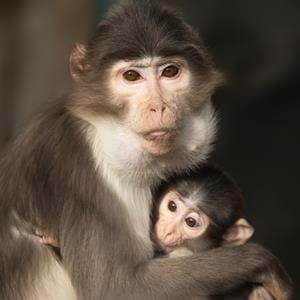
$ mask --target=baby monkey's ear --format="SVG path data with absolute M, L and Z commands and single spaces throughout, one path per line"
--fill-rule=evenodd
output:
M 223 236 L 223 245 L 241 245 L 245 243 L 251 238 L 254 233 L 254 228 L 248 223 L 246 219 L 242 218 L 241 217 L 234 225 L 228 229 L 226 233 Z

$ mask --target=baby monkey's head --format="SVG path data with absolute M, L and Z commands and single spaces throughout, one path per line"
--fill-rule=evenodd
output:
M 163 251 L 170 252 L 183 246 L 194 252 L 223 245 L 235 245 L 245 243 L 252 235 L 254 230 L 243 217 L 243 198 L 239 189 L 233 180 L 219 169 L 210 165 L 206 165 L 186 174 L 177 176 L 162 184 L 155 193 L 156 205 L 154 219 L 154 238 Z

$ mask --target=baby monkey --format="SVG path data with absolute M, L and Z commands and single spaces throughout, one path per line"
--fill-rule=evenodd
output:
M 174 177 L 160 185 L 160 186 L 154 193 L 155 204 L 153 216 L 153 239 L 157 247 L 156 255 L 166 255 L 169 257 L 178 257 L 209 250 L 218 247 L 222 247 L 240 245 L 245 243 L 250 239 L 254 232 L 253 228 L 246 220 L 243 216 L 244 212 L 243 207 L 243 197 L 239 189 L 232 179 L 218 168 L 211 165 L 204 165 L 189 173 Z M 264 287 L 252 285 L 244 288 L 240 291 L 233 291 L 232 295 L 228 296 L 210 297 L 207 299 L 236 299 L 259 300 L 274 300 Z M 40 235 L 41 243 L 49 245 L 59 253 L 59 243 L 48 234 L 43 231 L 36 231 L 36 235 Z
M 253 228 L 246 220 L 243 216 L 243 197 L 238 187 L 230 177 L 214 166 L 209 165 L 205 165 L 192 172 L 175 177 L 162 184 L 155 193 L 154 198 L 157 201 L 154 209 L 153 222 L 153 239 L 158 247 L 157 252 L 159 255 L 166 254 L 170 257 L 177 257 L 208 250 L 218 247 L 232 246 L 244 244 L 250 239 L 254 232 Z M 262 287 L 253 285 L 236 292 L 231 296 L 216 298 L 217 299 L 259 299 L 270 300 L 274 298 Z

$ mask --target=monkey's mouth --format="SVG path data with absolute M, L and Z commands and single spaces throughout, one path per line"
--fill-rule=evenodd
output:
M 178 243 L 166 243 L 161 240 L 157 239 L 156 243 L 157 243 L 160 249 L 166 251 L 164 252 L 169 253 L 176 249 L 176 248 L 178 245 Z
M 172 150 L 174 143 L 175 145 L 176 138 L 178 134 L 178 130 L 170 129 L 158 128 L 160 129 L 156 129 L 149 131 L 141 133 L 140 134 L 141 141 L 143 146 L 144 146 L 145 150 L 152 154 L 157 156 L 166 154 Z
M 167 141 L 171 139 L 177 135 L 177 131 L 173 129 L 166 129 L 162 128 L 164 129 L 156 129 L 149 131 L 146 132 L 142 134 L 143 138 L 148 141 L 158 142 L 162 142 Z

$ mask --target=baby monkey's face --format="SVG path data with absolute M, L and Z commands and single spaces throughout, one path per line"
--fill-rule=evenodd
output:
M 207 215 L 203 213 L 191 199 L 182 197 L 178 192 L 172 190 L 164 196 L 160 204 L 158 212 L 158 220 L 155 226 L 155 233 L 157 240 L 161 247 L 168 252 L 172 250 L 183 243 L 184 240 L 197 238 L 203 234 L 209 225 L 209 219 Z

